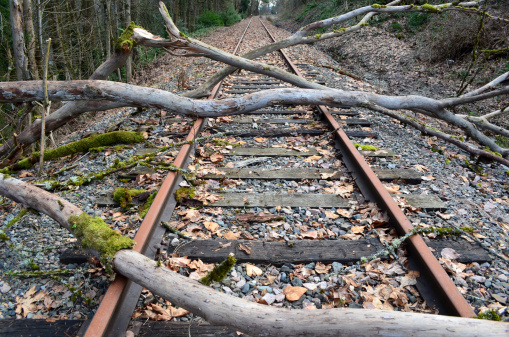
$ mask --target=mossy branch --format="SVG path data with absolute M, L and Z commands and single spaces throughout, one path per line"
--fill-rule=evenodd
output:
M 184 234 L 175 228 L 169 225 L 168 222 L 166 222 L 162 221 L 161 224 L 163 227 L 172 233 L 183 239 L 192 240 L 192 238 Z
M 390 255 L 394 255 L 397 248 L 398 248 L 403 244 L 405 240 L 414 235 L 419 234 L 435 234 L 441 236 L 446 236 L 453 235 L 457 236 L 461 235 L 465 232 L 472 232 L 475 230 L 471 227 L 415 227 L 405 235 L 399 238 L 393 240 L 391 244 L 384 249 L 368 257 L 362 257 L 360 261 L 361 264 L 366 263 L 372 260 L 385 256 Z
M 52 149 L 44 151 L 44 160 L 46 161 L 63 157 L 76 153 L 89 151 L 90 149 L 108 145 L 116 144 L 120 143 L 129 144 L 139 143 L 144 141 L 142 133 L 129 131 L 115 131 L 110 133 L 90 135 L 92 136 Z M 15 170 L 26 169 L 30 168 L 39 160 L 40 154 L 39 152 L 35 152 L 31 155 L 32 156 L 19 161 L 10 167 L 6 168 L 8 171 Z
M 80 215 L 74 215 L 69 218 L 68 221 L 72 226 L 72 228 L 76 237 L 81 240 L 81 243 L 84 248 L 90 248 L 96 250 L 100 255 L 100 260 L 105 266 L 107 272 L 113 275 L 113 269 L 111 263 L 116 252 L 122 249 L 128 249 L 133 247 L 135 243 L 133 240 L 120 234 L 113 230 L 99 217 L 94 217 L 90 216 L 85 213 L 81 213 Z
M 211 271 L 205 276 L 198 281 L 205 285 L 209 285 L 214 282 L 219 282 L 223 280 L 228 274 L 231 269 L 236 263 L 236 259 L 232 252 L 223 262 L 218 265 L 214 267 L 212 271 Z

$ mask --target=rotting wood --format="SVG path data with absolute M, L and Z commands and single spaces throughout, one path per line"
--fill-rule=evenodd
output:
M 274 207 L 278 206 L 301 207 L 325 207 L 348 208 L 349 206 L 348 200 L 332 194 L 292 194 L 284 193 L 278 194 L 260 193 L 256 194 L 244 193 L 223 193 L 219 195 L 224 199 L 215 202 L 212 206 L 217 207 Z
M 372 239 L 350 240 L 295 240 L 290 243 L 286 242 L 269 242 L 242 240 L 195 240 L 175 250 L 181 256 L 186 256 L 192 259 L 200 259 L 205 262 L 210 263 L 218 263 L 222 261 L 231 253 L 235 254 L 238 263 L 256 263 L 277 265 L 279 266 L 286 263 L 294 263 L 292 264 L 318 262 L 326 263 L 339 262 L 345 264 L 350 264 L 359 262 L 361 258 L 369 256 L 383 249 L 378 239 Z M 246 246 L 252 251 L 250 255 L 238 246 L 241 245 Z M 229 247 L 224 245 L 230 243 Z

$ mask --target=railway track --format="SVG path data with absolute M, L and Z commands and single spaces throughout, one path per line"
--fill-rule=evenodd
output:
M 226 282 L 213 286 L 219 290 L 266 304 L 310 309 L 341 306 L 420 311 L 467 317 L 476 315 L 430 250 L 438 251 L 453 246 L 466 262 L 482 262 L 490 258 L 473 244 L 449 240 L 425 241 L 416 234 L 390 256 L 370 261 L 362 260 L 384 249 L 384 244 L 399 236 L 407 234 L 413 227 L 400 206 L 432 210 L 445 208 L 441 200 L 409 195 L 398 205 L 383 184 L 394 181 L 410 184 L 420 184 L 422 177 L 418 171 L 399 169 L 372 169 L 368 163 L 383 158 L 388 161 L 397 155 L 387 148 L 374 151 L 356 150 L 367 139 L 376 138 L 377 134 L 369 130 L 370 121 L 353 109 L 346 108 L 330 110 L 323 106 L 275 106 L 238 117 L 218 118 L 214 120 L 197 119 L 185 139 L 190 141 L 202 135 L 225 134 L 220 139 L 196 146 L 184 145 L 172 163 L 177 167 L 191 170 L 205 183 L 198 190 L 209 196 L 209 203 L 194 199 L 189 184 L 178 174 L 170 172 L 163 182 L 149 211 L 137 233 L 135 250 L 151 258 L 158 258 L 171 267 L 187 275 L 193 270 L 184 265 L 180 269 L 170 256 L 185 256 L 190 261 L 199 259 L 204 263 L 219 263 L 231 253 L 236 255 L 238 266 Z M 224 327 L 187 323 L 200 320 L 190 315 L 182 322 L 151 323 L 132 322 L 133 312 L 142 313 L 148 301 L 140 286 L 118 275 L 109 288 L 92 320 L 81 325 L 79 336 L 123 336 L 129 327 L 141 336 L 171 331 L 171 335 L 206 334 L 234 335 L 234 331 Z M 215 89 L 209 98 L 229 97 L 267 89 L 290 86 L 281 81 L 245 71 L 238 71 Z M 259 61 L 291 70 L 300 76 L 321 83 L 321 75 L 299 60 L 292 61 L 284 52 L 265 56 Z M 265 24 L 258 18 L 251 18 L 233 52 L 242 54 L 242 40 L 268 42 L 273 38 Z M 161 220 L 182 232 L 193 240 L 166 233 Z M 373 294 L 383 288 L 400 295 L 373 300 Z M 294 298 L 283 291 L 283 286 L 301 295 Z M 380 273 L 383 269 L 393 268 L 394 272 Z M 234 288 L 232 284 L 241 282 L 242 288 Z M 359 261 L 365 262 L 364 269 L 359 268 Z M 183 197 L 177 202 L 174 195 Z

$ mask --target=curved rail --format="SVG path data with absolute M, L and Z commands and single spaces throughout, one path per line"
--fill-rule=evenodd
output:
M 142 289 L 142 287 L 121 275 L 117 274 L 113 282 L 108 289 L 84 336 L 89 337 L 108 336 L 117 337 L 124 336 Z M 169 172 L 162 184 L 134 239 L 136 243 L 133 250 L 153 259 L 157 253 L 154 244 L 158 244 L 165 231 L 163 227 L 159 226 L 160 222 L 170 218 L 176 203 L 173 195 L 176 190 L 181 179 L 176 172 Z M 180 150 L 174 162 L 176 168 L 185 168 L 193 147 L 192 145 L 186 144 Z M 198 137 L 201 130 L 206 124 L 206 118 L 198 118 L 187 136 L 185 140 L 190 141 Z M 252 21 L 252 17 L 232 53 L 236 54 Z M 223 82 L 219 82 L 213 89 L 208 99 L 214 99 L 218 94 Z
M 343 156 L 346 165 L 353 175 L 357 178 L 356 181 L 365 196 L 375 200 L 389 215 L 391 220 L 391 224 L 396 228 L 400 235 L 404 235 L 410 232 L 413 228 L 413 226 L 392 198 L 381 182 L 337 122 L 325 106 L 317 106 L 323 117 L 335 131 L 336 141 Z M 453 282 L 431 252 L 421 236 L 417 235 L 413 235 L 409 240 L 408 245 L 414 255 L 420 268 L 434 284 L 438 294 L 433 294 L 434 297 L 439 298 L 443 301 L 447 313 L 453 315 L 463 317 L 474 317 L 475 313 L 465 299 L 459 292 Z M 296 75 L 303 77 L 301 73 L 293 63 L 284 51 L 280 50 L 285 60 Z M 260 19 L 260 22 L 274 42 L 276 41 L 274 37 Z

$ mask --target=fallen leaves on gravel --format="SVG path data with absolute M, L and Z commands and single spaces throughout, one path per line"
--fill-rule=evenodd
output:
M 217 163 L 222 162 L 225 158 L 226 157 L 222 154 L 217 152 L 210 156 L 210 159 L 212 163 Z
M 259 276 L 263 274 L 263 271 L 259 268 L 254 265 L 250 264 L 251 263 L 246 263 L 246 272 L 249 277 L 255 276 Z
M 299 300 L 301 296 L 305 293 L 306 293 L 307 289 L 304 287 L 300 287 L 286 286 L 283 292 L 286 296 L 286 299 L 289 301 L 295 301 Z
M 22 298 L 16 296 L 16 314 L 21 315 L 24 319 L 30 313 L 36 312 L 38 311 L 37 307 L 35 303 L 41 300 L 45 295 L 43 291 L 41 291 L 36 294 L 35 285 L 29 290 L 28 290 Z

